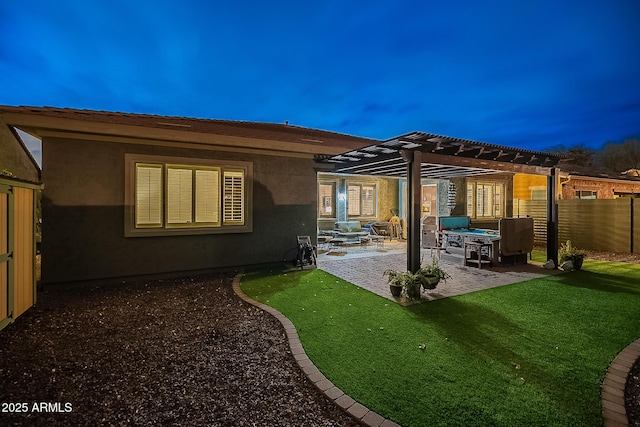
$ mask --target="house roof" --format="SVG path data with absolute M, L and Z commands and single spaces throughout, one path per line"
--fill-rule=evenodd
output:
M 303 146 L 307 153 L 313 154 L 322 153 L 338 153 L 348 149 L 356 149 L 379 142 L 378 140 L 307 128 L 288 124 L 263 123 L 156 115 L 46 107 L 16 106 L 0 106 L 0 113 L 6 123 L 20 128 L 39 137 L 58 131 L 70 131 L 87 134 L 123 135 L 144 138 L 174 139 L 178 135 L 186 142 L 206 142 L 205 134 L 265 141 L 275 141 Z M 239 146 L 243 141 L 235 139 Z M 316 147 L 309 150 L 309 146 Z M 146 130 L 135 130 L 142 128 Z
M 547 175 L 550 168 L 557 164 L 561 156 L 528 150 L 421 132 L 413 132 L 384 141 L 285 124 L 262 123 L 129 113 L 46 107 L 16 106 L 0 106 L 0 116 L 6 124 L 18 127 L 41 138 L 47 136 L 94 139 L 110 141 L 173 145 L 197 148 L 286 153 L 297 156 L 314 157 L 321 162 L 334 165 L 334 172 L 394 176 L 404 176 L 406 165 L 401 155 L 404 150 L 419 150 L 422 154 L 422 176 L 434 178 L 445 178 L 503 172 L 520 172 Z
M 317 156 L 318 160 L 335 165 L 335 171 L 344 173 L 391 176 L 404 176 L 406 172 L 406 164 L 402 154 L 404 150 L 421 152 L 421 173 L 423 178 L 446 178 L 487 174 L 502 172 L 517 172 L 549 175 L 549 169 L 557 165 L 562 156 L 530 150 L 503 146 L 421 132 L 413 132 L 377 144 L 331 156 Z
M 572 164 L 570 161 L 561 161 L 559 165 L 561 169 L 561 175 L 564 176 L 580 177 L 588 179 L 595 179 L 618 180 L 632 182 L 640 182 L 640 177 L 634 174 L 634 170 L 630 170 L 626 173 L 618 174 L 613 173 L 607 169 L 600 166 L 592 165 L 588 166 Z

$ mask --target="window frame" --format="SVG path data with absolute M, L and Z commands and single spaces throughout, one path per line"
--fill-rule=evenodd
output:
M 337 197 L 337 181 L 318 181 L 318 199 L 317 204 L 318 214 L 318 218 L 323 219 L 333 219 L 337 218 L 337 205 L 336 201 Z M 320 187 L 323 186 L 331 186 L 331 198 L 330 202 L 331 208 L 331 215 L 323 215 L 324 202 L 325 204 L 326 200 L 321 200 L 321 194 Z
M 466 197 L 467 205 L 467 214 L 470 218 L 482 220 L 487 219 L 496 219 L 503 218 L 506 206 L 506 186 L 504 182 L 498 181 L 472 181 L 467 183 L 467 193 Z M 493 215 L 487 216 L 486 215 L 478 216 L 477 207 L 477 193 L 478 185 L 485 186 L 489 186 L 493 188 L 493 203 L 494 207 L 493 211 Z M 496 187 L 501 186 L 499 206 L 499 212 L 496 212 L 495 205 Z M 469 195 L 470 189 L 472 196 L 470 199 Z
M 347 213 L 347 218 L 377 218 L 378 204 L 378 183 L 358 182 L 347 182 L 346 185 Z M 350 187 L 359 187 L 359 204 L 358 206 L 359 210 L 357 214 L 352 214 L 349 212 L 351 208 L 349 201 L 349 195 Z M 372 205 L 373 211 L 370 215 L 368 214 L 363 214 L 363 208 L 365 204 L 364 199 L 365 192 L 363 190 L 364 187 L 372 187 L 372 198 L 373 196 Z
M 598 191 L 596 190 L 575 190 L 575 198 L 581 200 L 594 200 L 598 199 Z
M 127 237 L 214 234 L 252 232 L 252 214 L 253 164 L 249 162 L 212 159 L 203 159 L 183 157 L 163 156 L 125 153 L 125 199 L 124 206 L 125 210 L 124 233 Z M 136 224 L 137 165 L 157 167 L 161 168 L 161 219 L 159 224 L 148 226 L 140 226 Z M 168 224 L 168 175 L 171 168 L 182 169 L 188 169 L 192 171 L 191 222 L 182 224 Z M 212 222 L 200 223 L 196 222 L 197 210 L 197 201 L 196 175 L 198 170 L 218 170 L 218 222 Z M 225 210 L 224 195 L 224 177 L 227 172 L 242 173 L 241 188 L 242 202 L 241 221 L 224 221 Z

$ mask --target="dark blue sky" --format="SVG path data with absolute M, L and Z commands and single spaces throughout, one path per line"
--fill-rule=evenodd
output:
M 107 1 L 23 0 L 0 2 L 0 104 L 50 106 L 235 120 L 278 122 L 384 139 L 416 130 L 510 146 L 541 149 L 560 144 L 599 147 L 605 142 L 640 133 L 640 0 L 525 1 L 318 1 L 214 1 L 112 0 Z

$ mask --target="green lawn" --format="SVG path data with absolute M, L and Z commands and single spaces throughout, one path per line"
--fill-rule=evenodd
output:
M 613 263 L 586 260 L 582 271 L 567 273 L 407 307 L 400 306 L 322 271 L 248 271 L 242 281 L 242 289 L 254 299 L 267 303 L 287 316 L 295 324 L 306 352 L 321 371 L 342 390 L 369 408 L 405 426 L 466 425 L 523 426 L 527 425 L 598 426 L 602 424 L 600 394 L 602 380 L 609 364 L 618 352 L 640 335 L 640 265 Z

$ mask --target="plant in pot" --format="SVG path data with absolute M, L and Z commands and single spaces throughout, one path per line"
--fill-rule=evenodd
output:
M 558 252 L 560 266 L 564 269 L 580 270 L 582 266 L 584 259 L 586 256 L 586 252 L 573 246 L 570 240 L 567 240 L 566 244 L 562 244 Z M 568 265 L 568 262 L 571 262 L 571 265 Z
M 426 290 L 430 290 L 434 289 L 441 280 L 445 281 L 451 277 L 448 273 L 443 270 L 439 265 L 438 259 L 434 257 L 431 264 L 420 268 L 417 274 L 420 276 L 421 280 L 422 287 Z
M 400 297 L 404 284 L 405 278 L 405 274 L 392 269 L 384 271 L 383 275 L 386 276 L 390 287 L 391 294 L 395 297 Z
M 422 284 L 422 276 L 418 273 L 415 274 L 408 271 L 402 272 L 391 269 L 382 273 L 386 276 L 390 286 L 390 291 L 394 297 L 398 297 L 404 294 L 408 298 L 415 299 L 420 297 L 420 288 Z
M 404 273 L 405 279 L 403 289 L 405 294 L 407 298 L 412 299 L 419 299 L 421 295 L 421 286 L 423 282 L 423 278 L 419 271 L 414 274 L 408 271 Z

